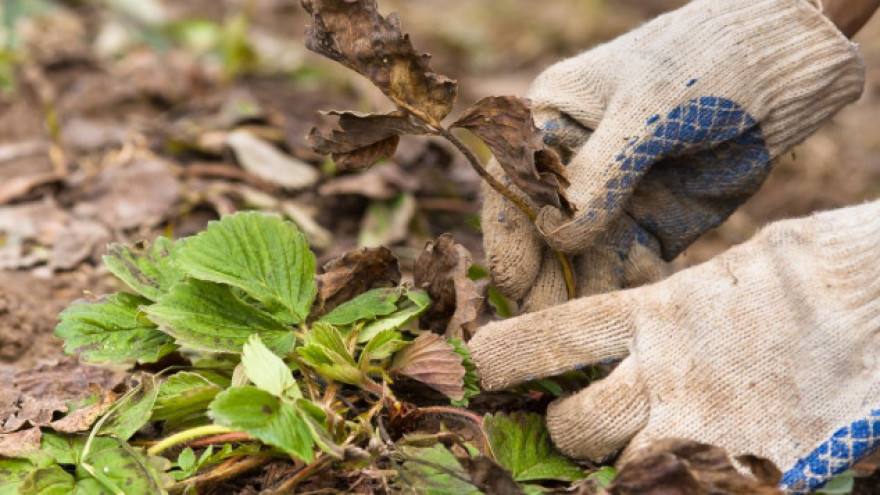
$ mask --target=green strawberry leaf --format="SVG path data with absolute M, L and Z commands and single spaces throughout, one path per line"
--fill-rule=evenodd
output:
M 401 462 L 398 466 L 395 487 L 405 494 L 412 495 L 479 495 L 483 493 L 470 482 L 470 477 L 450 451 L 441 444 L 436 444 L 430 447 L 424 448 L 405 446 L 398 447 L 396 454 Z
M 90 437 L 83 435 L 64 435 L 46 432 L 43 436 L 41 451 L 54 457 L 58 464 L 73 466 L 75 490 L 66 492 L 77 494 L 136 493 L 165 494 L 166 476 L 157 467 L 164 459 L 148 457 L 125 443 L 111 437 Z
M 182 246 L 182 241 L 174 242 L 164 237 L 158 237 L 151 246 L 147 244 L 140 244 L 130 247 L 120 244 L 111 244 L 108 249 L 108 254 L 102 258 L 111 272 L 130 287 L 134 291 L 150 300 L 155 301 L 169 290 L 176 283 L 184 278 L 184 272 L 173 265 L 172 261 L 175 253 Z
M 182 372 L 172 375 L 160 385 L 156 402 L 153 410 L 151 419 L 165 422 L 164 431 L 174 430 L 189 426 L 202 425 L 209 422 L 206 413 L 208 405 L 222 389 L 229 386 L 229 380 L 219 383 L 208 378 L 206 374 L 193 372 Z
M 21 495 L 66 495 L 83 493 L 82 490 L 77 491 L 75 487 L 75 480 L 74 476 L 67 472 L 58 464 L 34 470 L 25 478 L 16 492 L 9 492 Z
M 122 362 L 136 360 L 143 363 L 154 362 L 177 348 L 171 337 L 158 330 L 155 324 L 141 317 L 141 306 L 151 304 L 151 300 L 123 292 L 119 292 L 94 302 L 80 301 L 74 303 L 59 315 L 60 322 L 55 330 L 55 335 L 65 340 L 66 353 L 80 353 L 85 360 L 93 362 Z
M 30 474 L 37 470 L 55 465 L 53 459 L 44 453 L 39 453 L 25 458 L 0 458 L 0 495 L 17 495 L 21 486 L 28 478 Z
M 484 416 L 484 428 L 496 459 L 502 466 L 511 471 L 516 481 L 521 482 L 544 480 L 574 481 L 586 477 L 581 468 L 557 451 L 552 443 L 542 417 L 536 414 L 514 413 L 508 416 L 501 414 Z
M 353 357 L 346 348 L 340 333 L 334 326 L 317 321 L 304 336 L 304 345 L 296 350 L 303 360 L 322 375 L 340 382 L 359 386 L 365 378 L 364 374 L 355 362 Z
M 398 330 L 415 319 L 428 309 L 431 303 L 430 298 L 426 292 L 419 290 L 411 290 L 406 293 L 406 299 L 397 311 L 388 315 L 366 324 L 361 330 L 358 337 L 359 343 L 368 342 L 379 333 L 388 330 Z
M 456 339 L 448 339 L 447 342 L 453 347 L 455 352 L 461 357 L 462 363 L 465 369 L 465 374 L 463 378 L 464 386 L 464 397 L 460 400 L 452 400 L 452 405 L 459 407 L 465 407 L 469 404 L 469 399 L 479 394 L 480 390 L 479 383 L 480 379 L 477 373 L 476 366 L 471 357 L 468 349 L 463 341 Z
M 280 353 L 288 352 L 294 344 L 295 336 L 290 328 L 269 314 L 250 305 L 235 295 L 230 287 L 206 281 L 190 279 L 177 285 L 155 304 L 146 308 L 147 316 L 159 325 L 162 330 L 175 337 L 178 342 L 191 348 L 211 352 L 240 353 L 249 336 L 257 332 L 269 348 Z
M 159 387 L 154 376 L 143 374 L 139 377 L 142 383 L 124 395 L 121 399 L 114 403 L 106 414 L 98 434 L 109 434 L 125 442 L 150 420 L 152 410 L 158 395 Z
M 311 462 L 314 458 L 314 449 L 315 441 L 310 427 L 302 416 L 302 412 L 293 405 L 282 401 L 270 393 L 251 386 L 229 388 L 216 396 L 210 407 L 210 415 L 218 424 L 243 431 L 265 443 L 281 448 L 286 452 L 305 462 Z
M 322 322 L 338 326 L 349 325 L 358 321 L 373 320 L 380 316 L 384 316 L 397 311 L 396 303 L 401 295 L 400 289 L 377 289 L 366 292 L 339 306 L 328 314 L 321 318 Z
M 302 397 L 302 393 L 290 369 L 281 358 L 276 355 L 263 344 L 258 335 L 254 333 L 244 346 L 242 354 L 242 362 L 247 378 L 259 388 L 281 399 L 294 400 Z
M 603 466 L 588 475 L 586 479 L 596 480 L 599 489 L 603 489 L 612 483 L 618 473 L 617 469 L 611 466 Z M 849 493 L 849 491 L 840 493 Z
M 268 311 L 286 323 L 302 323 L 307 317 L 317 290 L 315 280 L 315 258 L 309 249 L 306 239 L 293 225 L 278 218 L 255 212 L 248 212 L 225 217 L 219 221 L 209 223 L 206 231 L 187 241 L 176 257 L 176 264 L 190 276 L 199 279 L 237 287 L 264 305 Z

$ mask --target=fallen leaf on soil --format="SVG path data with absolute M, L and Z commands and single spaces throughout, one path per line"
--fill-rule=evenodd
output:
M 323 267 L 323 272 L 316 277 L 318 291 L 315 303 L 323 312 L 329 311 L 340 304 L 374 288 L 394 287 L 400 283 L 401 275 L 398 261 L 387 247 L 376 247 L 349 251 L 342 256 L 327 263 Z
M 16 362 L 32 345 L 35 339 L 35 335 L 42 327 L 36 316 L 36 310 L 25 302 L 0 288 L 0 339 L 0 361 Z M 3 405 L 0 403 L 0 420 L 3 416 Z
M 399 19 L 395 13 L 383 18 L 378 12 L 375 0 L 302 0 L 303 6 L 312 17 L 313 24 L 308 27 L 306 35 L 307 48 L 344 65 L 367 77 L 398 105 L 413 108 L 438 121 L 443 119 L 450 111 L 457 95 L 457 83 L 453 80 L 432 72 L 429 66 L 429 56 L 416 51 L 407 35 L 401 33 Z
M 451 345 L 438 335 L 430 333 L 426 333 L 414 340 L 412 344 L 395 355 L 389 370 L 392 373 L 403 375 L 419 381 L 439 391 L 453 400 L 462 400 L 464 396 L 464 378 L 466 370 L 462 364 L 462 360 Z
M 782 474 L 768 461 L 751 457 L 747 467 L 752 467 L 755 478 L 747 477 L 736 470 L 726 452 L 720 448 L 685 440 L 671 439 L 655 443 L 644 453 L 628 462 L 605 492 L 609 495 L 701 495 L 709 493 L 717 495 L 782 495 L 777 486 Z
M 67 270 L 75 268 L 79 263 L 87 259 L 100 259 L 100 255 L 111 238 L 111 234 L 105 226 L 93 220 L 78 218 L 72 218 L 63 225 L 55 242 L 52 246 L 50 266 L 53 270 Z
M 474 485 L 487 495 L 525 495 L 524 491 L 514 480 L 508 471 L 499 464 L 488 457 L 484 456 L 455 456 L 469 476 Z
M 483 299 L 478 292 L 477 285 L 466 276 L 472 263 L 471 256 L 467 249 L 455 243 L 451 235 L 444 234 L 434 242 L 429 242 L 415 264 L 414 269 L 415 286 L 427 291 L 431 297 L 432 305 L 419 321 L 422 326 L 436 333 L 442 333 L 448 337 L 466 340 L 476 329 L 476 321 Z
M 322 185 L 318 191 L 322 196 L 339 195 L 357 195 L 376 200 L 390 200 L 402 192 L 415 192 L 419 187 L 419 180 L 405 173 L 401 167 L 394 163 L 384 163 L 374 167 L 367 171 L 357 174 L 339 176 Z
M 49 247 L 56 241 L 70 217 L 66 212 L 61 209 L 51 200 L 17 205 L 0 208 L 0 239 L 4 239 L 0 246 L 0 269 L 14 269 L 27 268 L 48 261 L 51 255 Z
M 18 431 L 27 424 L 34 426 L 50 425 L 54 414 L 59 412 L 63 413 L 69 410 L 68 403 L 75 403 L 92 396 L 99 391 L 112 389 L 122 382 L 123 377 L 121 373 L 110 369 L 78 364 L 75 359 L 66 359 L 55 363 L 46 364 L 27 371 L 16 372 L 13 368 L 0 368 L 0 432 L 7 433 Z
M 117 395 L 111 391 L 103 390 L 96 384 L 90 384 L 90 391 L 100 397 L 99 401 L 95 403 L 76 410 L 61 419 L 51 422 L 48 426 L 59 432 L 68 433 L 76 433 L 88 431 L 92 426 L 103 414 L 107 412 L 117 399 Z
M 9 434 L 0 434 L 0 458 L 5 457 L 19 457 L 39 450 L 42 437 L 42 433 L 39 427 L 32 427 L 32 428 Z
M 235 131 L 226 136 L 226 144 L 234 151 L 240 165 L 246 170 L 255 176 L 270 183 L 292 190 L 304 189 L 312 186 L 318 181 L 320 174 L 314 167 L 277 149 L 276 147 L 246 131 Z
M 375 201 L 371 202 L 363 219 L 357 244 L 362 247 L 371 247 L 385 245 L 393 245 L 405 240 L 409 237 L 409 227 L 416 213 L 416 201 L 412 195 L 404 193 L 399 195 L 391 201 Z
M 324 114 L 338 117 L 338 126 L 326 136 L 316 129 L 311 130 L 309 140 L 315 152 L 326 155 L 331 155 L 337 167 L 343 170 L 361 169 L 369 167 L 379 161 L 394 156 L 401 134 L 425 134 L 427 129 L 406 112 L 398 111 L 387 114 L 362 114 L 350 112 L 328 112 Z
M 174 166 L 165 160 L 145 157 L 136 159 L 129 163 L 112 167 L 102 173 L 94 184 L 84 190 L 81 195 L 82 200 L 74 207 L 79 216 L 94 218 L 115 229 L 128 229 L 155 225 L 161 222 L 171 213 L 180 196 L 180 185 L 177 179 Z
M 515 185 L 540 206 L 551 205 L 569 214 L 573 213 L 576 209 L 566 196 L 565 190 L 569 185 L 565 170 L 556 152 L 545 146 L 542 132 L 535 126 L 528 100 L 514 97 L 487 97 L 468 109 L 452 126 L 468 129 L 486 142 L 500 164 Z
M 44 173 L 44 174 L 21 176 L 14 177 L 0 184 L 0 204 L 5 204 L 19 199 L 23 196 L 30 194 L 33 190 L 45 185 L 51 184 L 59 181 L 60 177 L 54 173 Z

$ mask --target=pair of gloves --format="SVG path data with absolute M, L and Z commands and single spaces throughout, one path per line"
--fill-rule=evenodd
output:
M 526 315 L 481 327 L 469 345 L 486 389 L 493 390 L 609 360 L 623 360 L 610 376 L 550 405 L 547 423 L 556 445 L 569 456 L 600 461 L 622 450 L 622 464 L 655 439 L 680 437 L 725 447 L 732 455 L 752 454 L 772 460 L 784 473 L 782 488 L 790 493 L 810 493 L 880 445 L 880 201 L 773 224 L 749 241 L 708 262 L 668 277 L 667 264 L 704 232 L 720 224 L 761 186 L 777 157 L 813 133 L 842 107 L 858 98 L 864 86 L 864 68 L 857 49 L 821 11 L 821 3 L 809 0 L 696 0 L 613 41 L 551 67 L 536 80 L 530 92 L 537 122 L 546 132 L 546 140 L 568 163 L 569 197 L 579 208 L 573 219 L 545 207 L 534 225 L 509 202 L 487 189 L 482 219 L 488 260 L 497 287 L 521 303 Z M 554 250 L 572 257 L 581 298 L 569 302 Z

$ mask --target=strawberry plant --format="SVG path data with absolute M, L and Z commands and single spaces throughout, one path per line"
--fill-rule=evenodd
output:
M 398 380 L 415 379 L 463 407 L 477 391 L 474 369 L 463 343 L 418 330 L 415 321 L 432 303 L 426 292 L 405 286 L 373 288 L 336 303 L 319 303 L 314 258 L 303 235 L 292 225 L 278 218 L 251 212 L 225 217 L 194 237 L 177 240 L 158 238 L 150 245 L 112 245 L 104 259 L 109 270 L 125 284 L 127 289 L 101 298 L 76 302 L 61 314 L 56 334 L 65 340 L 66 350 L 94 363 L 134 364 L 140 367 L 122 397 L 107 391 L 72 407 L 66 416 L 46 427 L 26 431 L 35 448 L 0 461 L 0 494 L 203 493 L 203 488 L 273 462 L 287 466 L 285 473 L 262 488 L 273 493 L 291 493 L 315 476 L 338 475 L 335 484 L 344 489 L 353 469 L 369 493 L 480 493 L 485 481 L 477 474 L 490 466 L 512 491 L 540 493 L 537 483 L 552 480 L 569 482 L 585 477 L 581 469 L 554 450 L 540 416 L 526 414 L 481 416 L 462 408 L 443 405 L 421 406 L 398 400 L 391 386 Z M 455 430 L 416 428 L 418 421 L 430 416 L 466 425 Z

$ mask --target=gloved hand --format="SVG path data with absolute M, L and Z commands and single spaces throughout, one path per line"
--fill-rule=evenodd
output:
M 529 92 L 537 123 L 568 164 L 569 197 L 580 209 L 571 220 L 549 206 L 540 212 L 536 228 L 511 203 L 486 188 L 482 222 L 488 263 L 497 287 L 510 298 L 525 301 L 526 312 L 550 306 L 567 300 L 561 270 L 547 247 L 577 256 L 575 264 L 581 296 L 652 282 L 664 275 L 664 260 L 671 260 L 704 232 L 720 224 L 761 186 L 769 172 L 772 159 L 807 137 L 840 108 L 858 98 L 864 85 L 864 67 L 855 46 L 808 0 L 696 0 L 681 9 L 665 15 L 613 41 L 555 65 L 538 77 Z
M 584 298 L 481 328 L 468 345 L 485 388 L 493 390 L 611 359 L 624 359 L 610 375 L 574 395 L 550 404 L 546 422 L 555 443 L 567 455 L 599 461 L 625 447 L 620 463 L 654 440 L 673 436 L 716 445 L 735 455 L 753 454 L 772 460 L 784 473 L 783 487 L 792 493 L 809 493 L 880 444 L 880 203 L 876 202 L 770 225 L 751 240 L 702 265 L 690 268 L 653 285 Z

